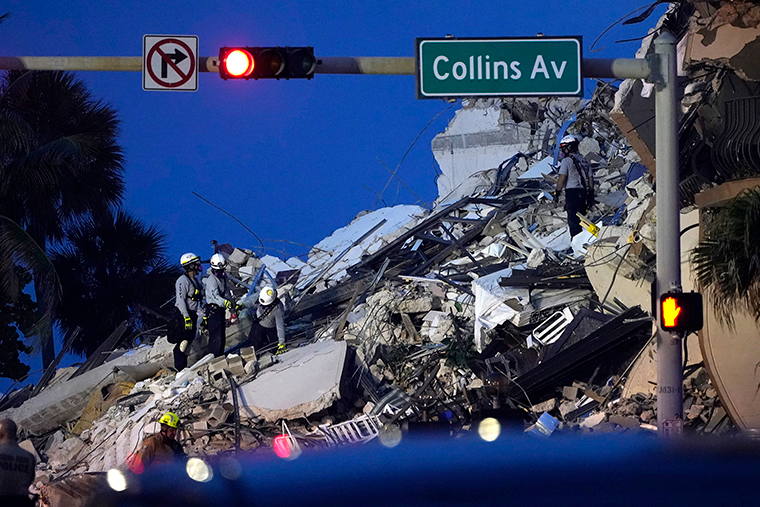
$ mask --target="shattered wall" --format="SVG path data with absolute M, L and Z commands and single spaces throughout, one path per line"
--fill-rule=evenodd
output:
M 437 180 L 439 201 L 448 202 L 488 189 L 494 182 L 497 170 L 500 165 L 518 152 L 526 153 L 535 149 L 547 148 L 564 121 L 577 110 L 581 99 L 566 98 L 556 99 L 522 99 L 500 99 L 465 101 L 445 130 L 434 138 L 431 144 L 433 153 L 441 171 Z

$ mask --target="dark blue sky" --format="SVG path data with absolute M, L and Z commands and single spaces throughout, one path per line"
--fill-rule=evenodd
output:
M 376 208 L 377 193 L 388 184 L 389 174 L 377 157 L 393 169 L 426 125 L 450 104 L 437 100 L 417 101 L 413 76 L 354 76 L 318 75 L 311 81 L 223 81 L 214 73 L 201 73 L 198 92 L 143 92 L 140 72 L 78 72 L 94 96 L 115 107 L 121 120 L 120 142 L 126 154 L 126 208 L 141 219 L 157 225 L 168 235 L 170 256 L 175 260 L 188 249 L 209 258 L 212 239 L 244 247 L 256 247 L 259 243 L 238 224 L 192 195 L 194 190 L 238 217 L 260 237 L 312 245 L 350 221 L 360 210 Z M 640 43 L 615 44 L 614 40 L 643 36 L 665 9 L 662 5 L 648 21 L 628 27 L 617 26 L 600 40 L 601 51 L 589 54 L 590 43 L 614 21 L 646 3 L 637 1 L 588 0 L 584 1 L 433 1 L 393 2 L 289 0 L 180 1 L 10 0 L 1 4 L 0 12 L 10 12 L 10 18 L 0 25 L 0 53 L 9 56 L 141 56 L 144 34 L 198 35 L 201 56 L 217 56 L 220 46 L 312 45 L 317 56 L 413 56 L 415 37 L 496 37 L 582 35 L 584 57 L 632 57 Z M 410 151 L 397 175 L 425 202 L 436 199 L 436 165 L 430 149 L 430 139 L 443 130 L 459 105 L 438 117 Z M 383 195 L 387 204 L 414 203 L 418 200 L 393 181 Z M 306 254 L 308 247 L 268 241 L 269 254 L 285 248 L 289 255 Z
M 377 158 L 393 169 L 429 120 L 449 105 L 439 101 L 416 101 L 413 76 L 352 76 L 318 75 L 311 81 L 270 81 L 224 82 L 214 73 L 201 73 L 198 92 L 143 92 L 140 72 L 78 72 L 94 96 L 116 107 L 121 119 L 120 142 L 126 152 L 127 210 L 167 232 L 172 258 L 190 249 L 208 256 L 211 238 L 249 248 L 258 242 L 238 224 L 192 195 L 194 190 L 238 217 L 262 239 L 277 239 L 312 245 L 347 223 L 361 210 L 374 208 L 378 197 L 365 186 L 380 193 L 390 177 Z M 601 40 L 604 51 L 590 55 L 587 50 L 594 39 L 616 19 L 644 4 L 630 1 L 439 1 L 391 2 L 293 0 L 289 1 L 88 1 L 10 0 L 1 4 L 12 16 L 0 26 L 3 53 L 10 56 L 141 56 L 144 34 L 198 35 L 201 56 L 215 56 L 222 45 L 313 45 L 318 56 L 414 56 L 414 37 L 482 36 L 583 35 L 585 56 L 603 57 L 632 56 L 639 43 L 615 44 L 613 40 L 643 35 L 656 18 L 632 27 L 617 27 Z M 423 201 L 434 201 L 436 168 L 429 141 L 446 126 L 457 106 L 437 118 L 410 152 L 397 174 Z M 384 193 L 385 203 L 414 203 L 417 199 L 393 181 Z M 267 247 L 302 255 L 308 248 L 268 241 Z

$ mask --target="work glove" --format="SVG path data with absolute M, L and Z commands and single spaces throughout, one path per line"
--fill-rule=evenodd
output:
M 185 330 L 192 330 L 193 326 L 193 323 L 191 317 L 187 316 L 185 316 L 184 319 L 184 326 Z
M 226 309 L 232 309 L 235 304 L 232 300 L 225 300 L 225 302 L 224 304 Z
M 275 355 L 279 355 L 284 353 L 288 351 L 288 349 L 286 345 L 284 344 L 279 344 L 277 349 L 275 353 Z
M 561 192 L 560 190 L 556 190 L 552 193 L 552 197 L 555 203 L 559 202 Z
M 202 319 L 200 326 L 202 330 L 203 329 L 204 330 L 208 328 L 208 319 L 205 315 Z
M 238 301 L 235 305 L 235 312 L 240 312 L 243 308 L 243 304 L 239 302 Z

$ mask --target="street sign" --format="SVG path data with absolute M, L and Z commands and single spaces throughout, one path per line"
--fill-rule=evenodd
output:
M 475 38 L 461 39 L 445 38 L 416 40 L 416 66 L 417 98 L 532 96 L 582 96 L 582 38 L 573 37 L 502 38 Z
M 196 91 L 198 87 L 198 36 L 191 36 L 145 35 L 143 41 L 143 89 L 151 91 L 162 90 Z

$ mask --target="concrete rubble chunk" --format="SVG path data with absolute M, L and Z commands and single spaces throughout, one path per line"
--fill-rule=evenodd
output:
M 417 297 L 405 298 L 398 302 L 398 304 L 394 309 L 394 313 L 411 314 L 429 312 L 433 307 L 433 298 L 431 294 L 427 294 Z
M 591 415 L 584 419 L 580 424 L 581 428 L 593 428 L 601 423 L 606 420 L 607 414 L 600 412 Z
M 0 413 L 0 418 L 8 417 L 16 421 L 20 427 L 34 435 L 42 434 L 79 417 L 89 401 L 93 390 L 111 384 L 123 381 L 135 381 L 150 377 L 161 369 L 160 365 L 148 363 L 151 347 L 143 347 L 104 364 L 70 380 L 50 386 L 15 409 L 11 409 Z M 123 368 L 140 365 L 145 367 L 133 370 L 141 378 L 135 378 L 126 373 Z
M 345 341 L 325 341 L 297 348 L 279 356 L 279 362 L 261 373 L 255 380 L 239 386 L 238 392 L 241 414 L 251 417 L 260 417 L 270 422 L 307 416 L 327 408 L 340 398 L 340 384 L 343 374 L 347 348 Z M 231 402 L 231 394 L 226 401 Z
M 563 389 L 563 397 L 570 401 L 574 401 L 578 398 L 579 390 L 578 386 L 564 386 Z
M 558 407 L 558 401 L 555 397 L 535 405 L 531 407 L 531 412 L 536 413 L 550 412 Z

